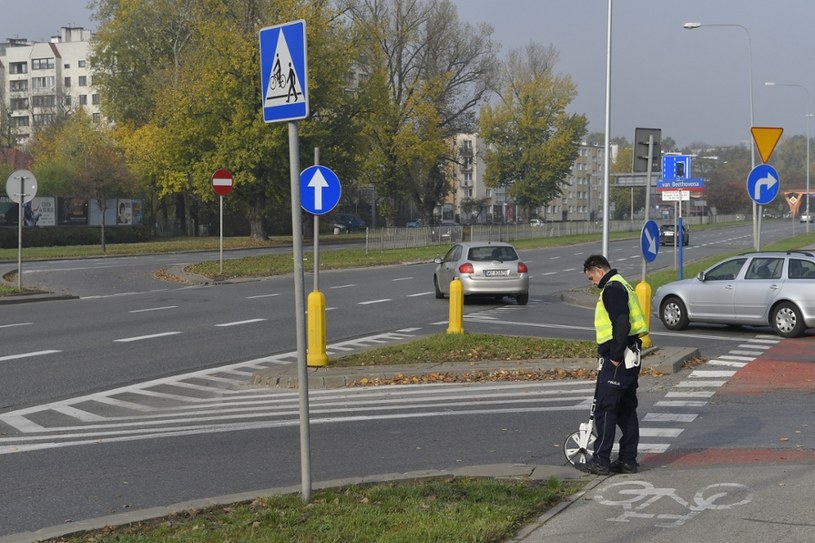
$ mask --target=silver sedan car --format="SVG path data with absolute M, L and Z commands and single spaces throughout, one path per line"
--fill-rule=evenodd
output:
M 434 285 L 436 298 L 442 298 L 450 292 L 450 283 L 455 277 L 461 281 L 464 296 L 492 296 L 499 299 L 505 296 L 514 297 L 518 305 L 526 305 L 528 301 L 529 281 L 527 265 L 521 261 L 514 247 L 510 244 L 497 242 L 470 242 L 454 244 L 443 258 L 435 259 Z
M 657 288 L 652 305 L 665 327 L 671 330 L 684 330 L 691 321 L 734 325 L 770 326 L 782 337 L 797 337 L 803 335 L 807 328 L 815 328 L 815 254 L 805 251 L 783 252 L 752 252 L 729 258 L 698 274 L 696 278 L 672 282 Z

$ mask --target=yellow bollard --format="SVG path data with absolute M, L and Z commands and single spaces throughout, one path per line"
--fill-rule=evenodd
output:
M 635 289 L 638 298 L 639 304 L 644 316 L 648 330 L 650 331 L 651 305 L 651 301 L 652 297 L 650 284 L 644 281 L 640 281 L 637 285 Z M 648 348 L 652 346 L 652 342 L 649 333 L 641 337 L 643 348 Z
M 328 363 L 328 358 L 326 352 L 326 305 L 324 293 L 314 289 L 308 296 L 307 304 L 308 308 L 307 337 L 308 346 L 307 353 L 307 366 L 326 366 Z
M 456 278 L 450 282 L 449 309 L 449 325 L 447 331 L 448 334 L 464 334 L 463 323 L 463 288 L 460 280 Z

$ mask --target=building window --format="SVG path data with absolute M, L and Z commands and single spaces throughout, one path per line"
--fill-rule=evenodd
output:
M 36 95 L 32 97 L 32 103 L 33 107 L 37 108 L 41 108 L 54 107 L 56 104 L 56 95 Z
M 33 90 L 44 89 L 55 89 L 56 80 L 55 76 L 47 76 L 45 77 L 35 77 L 31 78 L 32 86 Z
M 64 66 L 65 69 L 70 69 L 70 65 L 69 63 L 65 63 Z
M 463 194 L 465 198 L 471 198 L 472 196 L 472 189 L 468 189 L 470 188 L 463 190 Z
M 46 114 L 33 114 L 33 120 L 34 126 L 46 126 L 51 124 L 55 121 L 56 115 L 53 113 L 48 113 Z
M 26 116 L 22 116 L 12 117 L 12 122 L 13 126 L 18 127 L 28 127 L 29 125 L 29 118 L 26 114 Z
M 32 59 L 32 70 L 54 69 L 55 65 L 54 58 L 45 58 L 41 59 Z
M 70 95 L 66 95 L 64 98 L 64 105 L 70 107 L 71 105 L 71 97 Z
M 79 104 L 82 106 L 86 106 L 87 104 L 87 95 L 80 95 L 79 98 Z
M 99 124 L 101 121 L 101 114 L 99 113 L 93 113 L 92 115 L 92 119 L 95 124 Z
M 87 76 L 79 76 L 78 79 L 78 85 L 81 87 L 87 86 Z
M 92 95 L 91 96 L 91 100 L 93 105 L 99 105 L 100 101 L 99 94 L 94 94 Z
M 10 92 L 24 92 L 28 90 L 28 80 L 17 80 L 15 81 L 10 81 Z
M 23 110 L 28 109 L 29 105 L 29 101 L 27 97 L 22 98 L 12 98 L 10 101 L 10 110 Z
M 14 62 L 9 64 L 9 74 L 23 74 L 28 73 L 28 66 L 27 62 Z
M 71 87 L 71 78 L 69 77 L 65 77 L 64 80 L 64 86 L 67 87 Z
M 86 61 L 84 60 L 79 60 L 78 62 L 78 66 L 79 68 L 83 68 L 86 67 Z

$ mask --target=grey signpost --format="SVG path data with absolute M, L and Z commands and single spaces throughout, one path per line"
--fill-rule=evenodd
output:
M 18 204 L 18 256 L 17 279 L 17 287 L 22 290 L 22 230 L 24 219 L 24 214 L 23 210 L 26 203 L 31 202 L 36 195 L 38 186 L 35 176 L 29 170 L 16 170 L 8 177 L 6 185 L 6 192 L 10 199 Z

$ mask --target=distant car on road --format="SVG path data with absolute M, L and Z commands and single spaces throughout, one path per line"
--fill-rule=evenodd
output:
M 407 222 L 406 227 L 409 228 L 420 228 L 424 225 L 422 225 L 422 220 L 420 219 L 416 219 L 411 221 Z
M 431 237 L 432 241 L 453 242 L 463 241 L 463 227 L 458 223 L 452 220 L 442 220 L 439 225 L 434 227 L 431 231 Z
M 659 237 L 660 245 L 673 245 L 676 243 L 674 239 L 675 231 L 675 225 L 671 223 L 661 225 L 659 229 L 660 233 Z M 684 247 L 689 245 L 689 231 L 686 225 L 683 224 L 682 229 L 683 243 Z
M 652 304 L 664 326 L 670 330 L 683 330 L 692 322 L 719 323 L 733 325 L 771 326 L 780 337 L 788 338 L 802 336 L 806 329 L 815 327 L 815 254 L 807 251 L 753 252 L 729 258 L 698 274 L 696 278 L 671 282 L 658 288 Z
M 442 298 L 449 293 L 449 285 L 454 278 L 458 278 L 462 284 L 464 296 L 490 296 L 500 299 L 506 296 L 514 297 L 518 305 L 526 305 L 528 301 L 529 283 L 528 267 L 520 258 L 514 247 L 508 243 L 492 242 L 457 243 L 441 258 L 435 259 L 434 284 L 436 298 Z
M 800 219 L 800 223 L 813 222 L 813 217 L 812 215 L 808 215 L 805 213 L 801 215 Z
M 335 215 L 333 220 L 334 228 L 337 228 L 344 232 L 348 233 L 356 231 L 364 231 L 367 227 L 366 222 L 356 215 L 345 213 L 340 213 Z
M 531 227 L 535 228 L 542 227 L 544 226 L 544 222 L 540 219 L 536 218 L 532 219 L 531 219 L 529 223 Z

